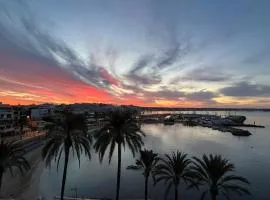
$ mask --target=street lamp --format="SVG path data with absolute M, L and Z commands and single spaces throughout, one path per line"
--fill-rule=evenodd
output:
M 74 191 L 75 193 L 75 197 L 77 200 L 77 189 L 78 191 L 77 187 L 73 187 L 75 188 L 71 188 L 70 191 Z

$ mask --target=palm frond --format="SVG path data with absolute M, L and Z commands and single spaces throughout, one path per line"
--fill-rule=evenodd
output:
M 207 185 L 210 191 L 214 191 L 223 195 L 227 199 L 229 199 L 229 192 L 233 192 L 239 194 L 239 195 L 250 194 L 249 190 L 238 184 L 245 184 L 250 185 L 249 181 L 245 177 L 238 176 L 231 174 L 235 169 L 234 165 L 220 155 L 214 155 L 210 154 L 209 156 L 203 155 L 202 159 L 193 156 L 193 166 L 190 168 L 196 177 L 198 186 L 205 184 Z
M 250 182 L 245 178 L 240 176 L 232 175 L 228 175 L 224 177 L 223 177 L 218 184 L 219 185 L 221 185 L 227 182 L 236 181 L 242 182 L 246 184 L 250 184 Z
M 21 174 L 22 174 L 30 169 L 30 166 L 28 162 L 25 158 L 24 155 L 25 151 L 24 150 L 18 143 L 14 141 L 10 141 L 10 142 L 2 140 L 0 144 L 0 167 L 2 172 L 4 172 L 8 169 L 12 176 L 14 168 L 17 168 Z
M 179 185 L 181 180 L 186 184 L 191 183 L 189 182 L 194 183 L 192 174 L 190 170 L 191 159 L 187 158 L 187 154 L 178 151 L 176 152 L 171 153 L 171 155 L 167 154 L 165 154 L 164 158 L 159 158 L 157 164 L 153 173 L 154 174 L 156 183 L 163 181 L 165 185 L 166 184 L 174 184 L 175 187 L 179 187 L 177 186 Z
M 208 192 L 208 190 L 205 190 L 202 194 L 200 198 L 200 200 L 204 200 L 206 195 Z
M 155 153 L 151 150 L 143 149 L 145 150 L 140 150 L 140 158 L 136 160 L 136 165 L 131 165 L 127 167 L 127 169 L 132 170 L 142 170 L 145 177 L 148 177 L 151 173 L 154 178 L 153 173 L 153 172 L 156 166 L 158 158 L 158 154 Z M 155 181 L 155 180 L 153 177 L 154 183 Z
M 223 191 L 226 191 L 228 194 L 228 192 L 232 192 L 236 193 L 241 196 L 244 195 L 251 195 L 251 194 L 248 189 L 243 187 L 239 185 L 233 184 L 224 184 L 222 187 Z
M 78 160 L 80 167 L 80 157 L 83 152 L 91 159 L 91 152 L 90 154 L 91 146 L 91 139 L 87 133 L 85 121 L 84 117 L 81 115 L 77 115 L 69 113 L 64 113 L 62 121 L 56 121 L 51 118 L 50 123 L 47 127 L 48 135 L 48 139 L 42 150 L 42 156 L 45 161 L 46 166 L 50 166 L 53 159 L 57 164 L 57 169 L 58 169 L 60 161 L 63 151 L 65 155 L 67 149 L 71 149 L 74 157 L 75 153 Z
M 116 144 L 120 144 L 123 147 L 128 146 L 133 155 L 140 150 L 143 144 L 142 138 L 145 134 L 141 132 L 139 127 L 129 112 L 118 110 L 114 110 L 116 111 L 111 112 L 109 116 L 109 120 L 107 124 L 102 128 L 94 134 L 95 140 L 96 140 L 94 146 L 95 151 L 99 153 L 100 162 L 102 161 L 104 156 L 107 149 L 109 149 L 109 162 L 111 161 L 112 155 L 114 151 Z

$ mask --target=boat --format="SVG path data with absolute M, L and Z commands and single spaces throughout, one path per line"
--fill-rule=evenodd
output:
M 166 116 L 164 119 L 163 123 L 165 124 L 163 125 L 174 125 L 175 121 L 173 117 L 169 116 Z

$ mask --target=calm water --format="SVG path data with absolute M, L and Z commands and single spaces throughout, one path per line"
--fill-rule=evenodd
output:
M 254 135 L 247 137 L 237 137 L 233 136 L 229 133 L 224 133 L 201 127 L 185 127 L 179 124 L 171 126 L 157 125 L 145 125 L 141 128 L 148 134 L 145 140 L 145 146 L 159 153 L 169 153 L 178 149 L 187 153 L 191 156 L 200 156 L 204 153 L 219 153 L 223 155 L 236 165 L 237 173 L 248 178 L 252 184 L 251 189 L 253 196 L 240 198 L 235 196 L 233 199 L 246 200 L 253 199 L 266 200 L 270 200 L 270 192 L 269 188 L 270 178 L 270 112 L 237 112 L 237 113 L 248 117 L 247 122 L 265 125 L 265 129 L 246 128 Z M 76 159 L 71 159 L 68 171 L 66 194 L 73 196 L 74 192 L 71 188 L 78 188 L 78 196 L 108 197 L 114 198 L 115 193 L 116 177 L 117 155 L 115 154 L 110 166 L 105 158 L 101 165 L 97 157 L 94 153 L 90 162 L 86 158 L 82 159 L 80 170 L 78 167 L 78 163 Z M 140 172 L 129 171 L 124 168 L 135 162 L 128 150 L 126 150 L 123 156 L 121 191 L 121 198 L 142 198 L 144 189 L 144 179 Z M 59 195 L 60 191 L 62 172 L 62 167 L 57 174 L 55 165 L 52 165 L 51 169 L 44 169 L 41 176 L 40 183 L 40 195 L 47 197 L 46 199 L 52 199 L 53 196 Z M 200 191 L 185 191 L 183 184 L 179 193 L 179 199 L 199 199 Z M 150 186 L 150 194 L 153 199 L 163 199 L 164 188 L 164 184 L 160 184 L 155 187 Z

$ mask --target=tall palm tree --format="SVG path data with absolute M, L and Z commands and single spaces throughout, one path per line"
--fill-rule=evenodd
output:
M 116 200 L 119 200 L 120 183 L 121 171 L 121 149 L 127 145 L 131 151 L 133 155 L 140 150 L 143 144 L 142 137 L 146 135 L 142 132 L 136 122 L 133 118 L 131 113 L 127 111 L 121 110 L 115 110 L 110 113 L 108 122 L 105 126 L 95 133 L 96 141 L 94 145 L 95 150 L 99 153 L 100 161 L 102 161 L 105 153 L 108 148 L 109 150 L 109 163 L 110 163 L 115 147 L 117 144 L 118 156 L 118 162 L 117 179 L 116 196 Z
M 207 185 L 208 188 L 202 193 L 201 199 L 203 200 L 208 192 L 210 192 L 211 198 L 212 200 L 216 200 L 216 199 L 219 194 L 224 196 L 226 199 L 230 199 L 229 196 L 229 192 L 233 192 L 239 195 L 250 194 L 247 188 L 243 187 L 241 184 L 249 185 L 249 181 L 243 177 L 234 175 L 232 173 L 235 169 L 234 165 L 220 155 L 214 155 L 210 154 L 209 156 L 205 155 L 201 159 L 197 157 L 193 157 L 194 161 L 193 164 L 192 169 L 195 173 L 195 175 L 198 180 L 198 185 Z
M 127 167 L 127 169 L 134 170 L 143 170 L 143 174 L 145 178 L 145 200 L 149 199 L 148 198 L 148 183 L 149 175 L 153 172 L 158 161 L 158 154 L 155 153 L 151 150 L 146 150 L 146 149 L 140 151 L 140 159 L 136 160 L 136 165 L 131 165 Z
M 74 157 L 74 152 L 76 153 L 79 163 L 80 167 L 80 157 L 83 152 L 90 158 L 91 158 L 90 150 L 91 146 L 91 139 L 87 135 L 87 131 L 85 123 L 84 117 L 80 115 L 76 115 L 69 113 L 63 113 L 63 119 L 59 121 L 51 120 L 50 124 L 46 128 L 48 131 L 48 139 L 42 151 L 42 156 L 45 161 L 47 167 L 50 165 L 52 160 L 56 160 L 54 161 L 57 162 L 57 171 L 59 166 L 59 162 L 63 152 L 64 154 L 64 168 L 62 180 L 61 195 L 61 200 L 63 200 L 64 193 L 66 180 L 68 163 L 69 159 L 70 150 L 72 150 Z
M 28 125 L 27 117 L 25 116 L 20 116 L 20 118 L 15 121 L 15 126 L 19 128 L 20 139 L 24 138 L 23 137 L 23 129 L 25 125 Z
M 178 198 L 178 188 L 182 180 L 185 184 L 189 183 L 194 183 L 193 181 L 193 177 L 190 168 L 191 161 L 188 157 L 187 159 L 187 154 L 178 151 L 175 153 L 170 154 L 172 155 L 165 154 L 165 158 L 160 158 L 160 162 L 157 164 L 156 169 L 154 172 L 156 183 L 163 181 L 167 184 L 167 188 L 165 192 L 165 197 L 167 197 L 170 190 L 172 186 L 174 186 L 175 200 L 179 199 Z
M 20 172 L 21 174 L 30 169 L 30 166 L 27 160 L 25 159 L 24 154 L 25 152 L 21 145 L 14 141 L 8 142 L 2 140 L 0 144 L 0 189 L 1 189 L 3 173 L 8 169 L 13 176 L 13 171 L 16 167 Z

